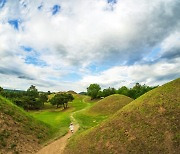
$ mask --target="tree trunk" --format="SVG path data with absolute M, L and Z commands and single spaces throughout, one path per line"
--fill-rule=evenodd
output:
M 66 109 L 68 107 L 68 103 L 66 103 Z
M 64 102 L 63 104 L 64 110 L 66 108 Z

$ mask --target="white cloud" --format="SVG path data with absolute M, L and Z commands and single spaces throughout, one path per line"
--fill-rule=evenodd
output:
M 23 0 L 17 1 L 8 1 L 0 11 L 0 77 L 7 80 L 0 81 L 0 85 L 25 89 L 30 84 L 39 84 L 41 89 L 49 88 L 53 90 L 74 89 L 79 91 L 84 89 L 90 81 L 95 81 L 105 86 L 119 86 L 119 82 L 123 82 L 123 84 L 130 84 L 131 82 L 146 81 L 146 83 L 160 83 L 158 77 L 166 76 L 168 81 L 170 76 L 175 77 L 178 71 L 175 69 L 179 64 L 179 52 L 180 46 L 179 42 L 180 32 L 180 10 L 179 12 L 180 2 L 177 0 L 153 0 L 149 1 L 145 0 L 119 0 L 113 7 L 108 4 L 106 0 L 64 0 L 60 1 L 58 0 L 44 1 L 40 0 L 34 1 Z M 31 54 L 23 51 L 19 46 L 27 46 L 33 48 L 38 53 L 38 60 L 42 61 L 48 65 L 44 67 L 26 63 L 26 57 Z M 147 55 L 158 45 L 161 49 L 158 61 L 153 64 L 142 64 L 143 57 Z M 68 82 L 63 81 L 63 76 L 72 72 L 72 70 L 84 78 L 79 82 Z M 93 64 L 98 65 L 98 67 L 109 66 L 107 67 L 116 66 L 94 76 L 94 72 L 87 68 Z M 8 19 L 18 19 L 20 23 L 18 31 L 8 24 Z M 51 10 L 56 3 L 61 6 L 60 12 L 53 17 Z M 14 78 L 16 82 L 16 87 L 10 84 Z M 42 4 L 42 9 L 38 11 L 38 7 Z M 168 56 L 173 62 L 173 64 L 168 61 Z M 27 80 L 29 75 L 33 80 Z M 83 88 L 79 88 L 78 84 L 82 85 Z M 26 79 L 18 78 L 20 77 L 26 77 Z M 52 78 L 59 79 L 53 81 Z
M 100 84 L 103 88 L 113 87 L 118 88 L 125 85 L 126 86 L 130 87 L 134 86 L 134 84 L 138 82 L 142 84 L 145 84 L 153 86 L 158 85 L 162 85 L 162 84 L 172 79 L 172 73 L 174 78 L 180 77 L 179 76 L 180 72 L 179 67 L 180 69 L 180 58 L 178 58 L 173 61 L 175 62 L 170 63 L 162 61 L 152 64 L 137 65 L 127 66 L 117 66 L 104 71 L 96 75 L 90 75 L 84 76 L 82 80 L 80 82 L 84 87 L 84 88 L 88 86 L 92 83 L 96 83 Z

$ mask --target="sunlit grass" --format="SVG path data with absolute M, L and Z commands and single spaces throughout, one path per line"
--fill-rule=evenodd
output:
M 82 100 L 86 98 L 86 96 L 74 95 L 75 98 L 72 103 L 71 101 L 69 104 L 69 108 L 65 110 L 62 108 L 58 108 L 57 110 L 56 106 L 53 106 L 49 103 L 45 103 L 44 109 L 39 111 L 33 111 L 29 113 L 35 118 L 51 126 L 52 128 L 51 138 L 58 137 L 65 135 L 68 131 L 69 127 L 69 125 L 71 121 L 70 117 L 73 112 L 80 110 L 87 107 L 88 104 L 84 101 Z

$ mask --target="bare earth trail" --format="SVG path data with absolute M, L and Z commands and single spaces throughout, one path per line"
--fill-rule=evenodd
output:
M 62 154 L 64 149 L 66 146 L 68 142 L 68 140 L 73 134 L 69 131 L 66 135 L 58 139 L 46 146 L 41 149 L 36 153 L 38 154 Z M 89 105 L 89 103 L 87 103 L 87 107 L 83 108 L 85 109 L 79 110 L 77 111 L 72 113 L 70 117 L 72 122 L 73 122 L 74 126 L 74 133 L 79 129 L 79 125 L 73 115 L 78 112 L 85 110 Z M 86 103 L 84 100 L 86 99 L 84 97 L 83 102 Z

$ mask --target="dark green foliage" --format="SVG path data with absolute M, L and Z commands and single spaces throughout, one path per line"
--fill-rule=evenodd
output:
M 39 96 L 39 101 L 43 103 L 43 104 L 48 101 L 48 95 L 45 93 L 41 93 Z
M 145 93 L 157 87 L 158 86 L 152 87 L 148 86 L 139 84 L 140 83 L 136 83 L 134 87 L 132 88 L 128 88 L 125 86 L 120 87 L 117 91 L 115 88 L 110 88 L 110 87 L 101 91 L 99 90 L 101 89 L 99 85 L 95 84 L 91 84 L 87 89 L 87 94 L 93 99 L 98 98 L 105 97 L 118 93 L 116 94 L 121 94 L 132 98 L 135 99 L 139 97 Z
M 123 86 L 117 90 L 118 95 L 119 94 L 122 94 L 128 96 L 129 90 L 126 86 Z
M 0 93 L 2 93 L 4 89 L 1 87 L 0 88 Z
M 35 86 L 31 85 L 28 89 L 27 91 L 10 90 L 2 90 L 0 93 L 3 96 L 9 99 L 15 104 L 20 107 L 21 107 L 26 110 L 40 109 L 44 106 L 44 102 L 47 102 L 48 98 L 47 93 L 40 93 L 39 95 L 39 93 Z
M 101 98 L 102 97 L 106 97 L 112 95 L 116 93 L 116 89 L 114 88 L 109 88 L 111 87 L 108 88 L 103 90 Z
M 57 107 L 57 108 L 61 106 L 63 106 L 65 110 L 68 106 L 68 102 L 73 100 L 74 98 L 72 94 L 60 93 L 62 94 L 56 94 L 50 101 L 52 105 L 56 105 Z
M 87 93 L 90 97 L 91 95 L 91 99 L 94 99 L 98 97 L 98 93 L 101 89 L 101 87 L 97 84 L 91 84 L 87 89 Z
M 87 95 L 87 92 L 81 92 L 78 94 L 83 95 Z
M 133 88 L 130 88 L 130 89 L 125 86 L 123 86 L 117 90 L 118 95 L 119 94 L 122 94 L 130 97 L 134 99 L 138 98 L 139 97 L 145 93 L 157 87 L 156 85 L 156 87 L 152 87 L 144 85 L 142 85 L 138 83 L 137 82 Z
M 158 86 L 154 87 L 150 87 L 145 85 L 142 85 L 138 83 L 136 83 L 134 87 L 130 89 L 129 90 L 127 96 L 131 97 L 131 98 L 135 99 L 139 97 L 145 93 L 157 87 Z
M 37 98 L 39 95 L 38 91 L 34 85 L 32 85 L 28 88 L 27 92 L 28 96 L 32 97 Z

